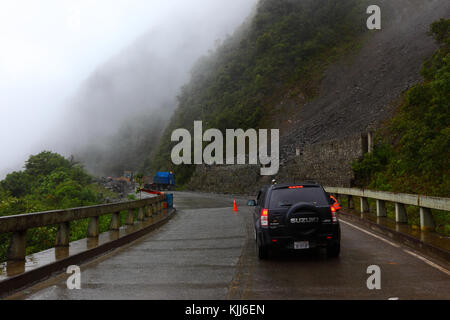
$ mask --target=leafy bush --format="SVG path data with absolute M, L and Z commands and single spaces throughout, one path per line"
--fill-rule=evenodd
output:
M 4 180 L 0 182 L 0 216 L 11 215 L 61 209 L 98 204 L 103 202 L 103 194 L 108 192 L 97 185 L 93 186 L 91 176 L 87 174 L 83 168 L 71 159 L 66 159 L 60 155 L 48 151 L 44 151 L 37 155 L 31 155 L 25 165 L 25 171 L 9 173 Z M 53 247 L 56 235 L 56 226 L 30 229 L 27 234 L 27 254 Z M 77 221 L 72 224 L 72 234 L 80 239 L 86 236 L 87 223 Z M 0 235 L 0 261 L 5 258 L 9 242 L 9 235 Z M 102 222 L 103 228 L 107 223 L 103 217 Z

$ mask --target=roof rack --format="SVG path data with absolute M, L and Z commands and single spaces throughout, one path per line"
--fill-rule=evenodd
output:
M 316 184 L 320 184 L 320 183 L 314 180 L 307 180 L 299 183 L 303 183 Z
M 302 185 L 306 187 L 319 187 L 322 185 L 316 182 L 309 182 L 301 181 L 303 182 L 289 183 L 281 183 L 274 185 L 271 186 L 273 190 L 274 189 L 282 189 L 287 188 L 291 186 L 298 186 Z

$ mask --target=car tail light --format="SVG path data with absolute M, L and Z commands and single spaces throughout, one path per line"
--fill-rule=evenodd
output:
M 338 221 L 337 215 L 336 211 L 337 211 L 335 207 L 333 206 L 330 207 L 331 211 L 331 215 L 332 221 L 333 223 L 337 223 Z
M 261 212 L 261 226 L 268 226 L 269 224 L 269 217 L 268 219 L 269 214 L 269 210 L 267 209 L 262 209 Z
M 341 208 L 341 207 L 337 202 L 334 206 L 336 210 L 340 210 Z
M 330 196 L 331 199 L 333 199 L 334 203 L 332 206 L 336 209 L 336 211 L 341 209 L 341 207 L 337 200 L 334 196 Z
M 299 189 L 304 188 L 304 186 L 290 186 L 289 189 Z

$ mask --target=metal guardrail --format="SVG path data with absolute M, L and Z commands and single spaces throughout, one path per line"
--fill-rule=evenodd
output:
M 369 212 L 370 208 L 369 207 L 368 199 L 375 199 L 377 208 L 377 217 L 386 217 L 387 214 L 385 202 L 390 202 L 395 204 L 395 219 L 397 223 L 407 223 L 407 217 L 405 205 L 412 205 L 420 208 L 420 225 L 421 229 L 426 231 L 435 229 L 435 225 L 431 210 L 432 209 L 447 211 L 450 211 L 450 198 L 431 197 L 429 196 L 378 191 L 355 188 L 325 187 L 325 190 L 329 193 L 337 195 L 337 197 L 344 195 L 348 196 L 349 203 L 349 207 L 353 209 L 353 196 L 360 197 L 360 202 L 361 212 Z
M 21 261 L 25 260 L 26 250 L 26 234 L 28 229 L 53 225 L 58 225 L 55 247 L 62 247 L 69 246 L 70 226 L 70 222 L 85 219 L 89 219 L 87 234 L 87 238 L 95 238 L 99 236 L 99 217 L 108 214 L 112 214 L 110 224 L 110 230 L 119 230 L 121 225 L 120 212 L 124 211 L 128 211 L 125 223 L 127 225 L 133 225 L 135 217 L 135 210 L 139 209 L 137 217 L 137 221 L 143 221 L 144 219 L 162 211 L 163 207 L 162 203 L 165 198 L 165 194 L 156 197 L 141 200 L 94 206 L 34 213 L 0 217 L 0 233 L 12 233 L 11 240 L 7 255 L 7 260 L 12 261 Z

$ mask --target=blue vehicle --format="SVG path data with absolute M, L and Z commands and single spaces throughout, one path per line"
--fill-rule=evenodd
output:
M 175 187 L 175 177 L 173 173 L 171 172 L 157 172 L 153 179 L 152 189 L 161 190 L 173 190 Z

